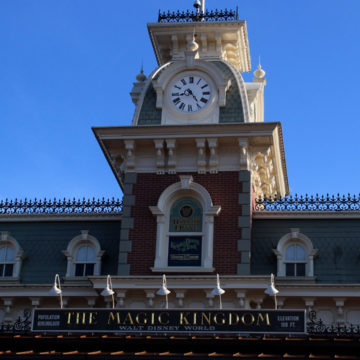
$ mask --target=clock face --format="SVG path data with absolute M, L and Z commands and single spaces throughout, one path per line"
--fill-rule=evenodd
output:
M 171 100 L 173 105 L 177 110 L 188 113 L 196 112 L 202 109 L 206 106 L 209 101 L 211 94 L 211 89 L 209 83 L 199 76 L 193 76 L 185 76 L 175 83 L 171 89 Z

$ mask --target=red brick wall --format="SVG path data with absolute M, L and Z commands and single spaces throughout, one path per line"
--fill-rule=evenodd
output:
M 210 194 L 214 205 L 221 205 L 221 212 L 219 216 L 215 217 L 214 228 L 214 253 L 213 262 L 216 272 L 223 274 L 236 274 L 237 268 L 237 264 L 240 263 L 240 254 L 237 250 L 237 241 L 241 236 L 241 230 L 237 226 L 237 220 L 239 215 L 241 215 L 241 207 L 238 203 L 238 194 L 242 191 L 241 184 L 238 180 L 238 172 L 224 172 L 216 174 L 199 174 L 195 173 L 191 174 L 196 182 L 200 184 L 206 188 Z M 130 275 L 143 275 L 152 273 L 150 269 L 154 264 L 156 240 L 156 219 L 149 210 L 149 206 L 155 206 L 161 193 L 170 185 L 179 181 L 179 175 L 138 174 L 137 181 L 133 189 L 136 203 L 132 210 L 131 216 L 134 218 L 134 228 L 130 232 L 130 240 L 132 240 L 132 250 L 128 257 L 128 263 L 131 264 L 130 271 Z

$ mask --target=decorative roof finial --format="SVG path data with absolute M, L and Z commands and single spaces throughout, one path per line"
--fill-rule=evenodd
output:
M 144 82 L 147 78 L 143 72 L 143 60 L 141 64 L 141 69 L 140 73 L 136 76 L 136 80 L 140 82 Z
M 255 77 L 260 79 L 264 78 L 264 77 L 266 73 L 261 67 L 260 59 L 260 55 L 259 57 L 259 61 L 258 68 L 253 72 L 255 73 L 253 73 Z
M 194 51 L 194 52 L 198 50 L 199 46 L 197 42 L 195 40 L 195 28 L 194 26 L 191 42 L 190 40 L 187 44 L 187 50 L 189 50 Z

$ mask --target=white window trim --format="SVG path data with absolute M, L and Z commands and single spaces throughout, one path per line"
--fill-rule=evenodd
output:
M 220 214 L 221 206 L 217 205 L 213 205 L 210 195 L 206 189 L 201 185 L 194 182 L 191 175 L 180 175 L 180 182 L 175 183 L 166 188 L 160 196 L 158 201 L 157 206 L 150 206 L 149 209 L 157 218 L 156 254 L 153 268 L 150 269 L 155 272 L 211 272 L 214 270 L 213 265 L 213 245 L 214 217 Z M 168 248 L 169 244 L 168 231 L 171 206 L 179 199 L 184 197 L 192 197 L 198 200 L 203 208 L 202 255 L 201 266 L 197 267 L 182 267 L 168 266 Z
M 22 261 L 26 256 L 24 252 L 15 238 L 11 237 L 9 232 L 5 231 L 1 232 L 0 233 L 0 247 L 7 246 L 11 247 L 14 251 L 14 256 L 15 258 L 13 264 L 14 264 L 13 268 L 13 272 L 12 276 L 8 277 L 0 277 L 0 279 L 19 278 L 20 276 Z
M 77 262 L 76 259 L 76 255 L 79 248 L 84 245 L 88 245 L 93 247 L 95 255 L 94 275 L 100 275 L 101 269 L 101 259 L 105 252 L 105 251 L 101 249 L 99 241 L 94 237 L 90 235 L 88 230 L 81 230 L 81 234 L 73 238 L 69 243 L 67 249 L 63 251 L 63 252 L 67 259 L 67 269 L 65 277 L 68 278 L 86 278 L 86 276 L 75 276 L 75 271 Z
M 301 233 L 298 228 L 291 228 L 290 230 L 291 232 L 283 236 L 279 241 L 276 249 L 273 249 L 273 251 L 277 257 L 277 277 L 286 277 L 286 263 L 291 263 L 285 260 L 285 254 L 287 247 L 293 244 L 299 244 L 305 249 L 305 277 L 314 277 L 314 258 L 318 252 L 318 249 L 314 249 L 311 240 L 305 235 Z M 303 261 L 294 261 L 293 263 L 304 263 Z

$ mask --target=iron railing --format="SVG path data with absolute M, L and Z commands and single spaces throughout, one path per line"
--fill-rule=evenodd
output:
M 326 196 L 316 194 L 315 196 L 311 195 L 300 196 L 296 195 L 292 196 L 288 196 L 281 198 L 264 198 L 256 199 L 255 204 L 255 211 L 263 212 L 270 211 L 268 212 L 285 211 L 329 211 L 333 212 L 340 211 L 360 211 L 360 195 L 339 195 L 339 194 L 330 196 L 328 193 Z
M 110 199 L 82 199 L 64 200 L 56 199 L 50 200 L 46 199 L 40 200 L 35 199 L 33 200 L 24 199 L 26 200 L 0 200 L 0 215 L 39 215 L 62 214 L 120 214 L 122 210 L 122 201 L 114 198 Z
M 349 325 L 343 324 L 325 324 L 321 318 L 317 319 L 316 311 L 311 311 L 309 314 L 309 320 L 307 323 L 307 333 L 310 335 L 333 336 L 349 336 L 353 337 L 356 336 L 360 336 L 360 325 L 356 325 L 350 324 Z
M 163 12 L 159 10 L 158 21 L 160 23 L 185 22 L 194 22 L 203 21 L 207 22 L 224 21 L 233 21 L 238 20 L 238 7 L 234 10 L 227 10 L 229 9 L 221 10 L 214 10 L 202 12 L 188 11 L 190 10 L 180 12 L 179 10 L 175 12 L 169 12 L 171 11 Z
M 19 316 L 15 322 L 13 323 L 8 322 L 4 322 L 0 323 L 0 334 L 3 333 L 25 333 L 30 331 L 31 323 L 31 310 L 27 309 L 26 308 L 23 312 L 23 316 Z

